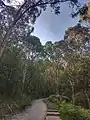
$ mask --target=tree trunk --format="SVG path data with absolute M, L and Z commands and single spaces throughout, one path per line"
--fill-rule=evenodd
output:
M 9 37 L 12 30 L 14 26 L 14 24 L 12 24 L 12 25 L 8 30 L 5 35 L 0 45 L 0 60 L 2 56 L 6 47 L 7 46 Z
M 75 103 L 75 99 L 74 90 L 74 86 L 72 86 L 72 102 L 73 106 Z
M 89 110 L 90 108 L 90 100 L 88 94 L 87 95 L 87 90 L 85 88 L 84 92 L 88 103 Z
M 75 102 L 75 97 L 74 90 L 74 86 L 71 80 L 70 83 L 72 91 L 72 103 L 74 106 Z
M 0 49 L 0 60 L 5 50 L 7 43 L 6 41 Z
M 23 94 L 25 82 L 26 78 L 27 68 L 27 64 L 25 62 L 25 66 L 23 72 L 23 76 L 22 83 L 23 81 L 22 85 L 23 83 L 22 88 L 22 92 Z

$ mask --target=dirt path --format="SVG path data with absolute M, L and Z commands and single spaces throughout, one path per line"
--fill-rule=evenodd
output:
M 31 108 L 25 109 L 27 110 L 23 112 L 23 113 L 15 115 L 11 118 L 5 119 L 6 120 L 44 120 L 45 118 L 46 111 L 47 109 L 45 104 L 41 99 L 39 100 L 34 101 Z

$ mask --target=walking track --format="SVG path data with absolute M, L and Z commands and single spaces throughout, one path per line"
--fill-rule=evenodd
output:
M 17 114 L 11 117 L 3 119 L 1 120 L 60 120 L 58 111 L 56 111 L 48 109 L 46 105 L 43 101 L 44 100 L 38 99 L 40 100 L 37 100 L 33 102 L 31 107 L 26 109 L 25 111 L 20 114 Z

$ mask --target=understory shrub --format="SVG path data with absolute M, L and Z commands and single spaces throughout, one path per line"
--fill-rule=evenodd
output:
M 90 120 L 90 110 L 81 108 L 82 107 L 72 105 L 71 103 L 61 102 L 63 103 L 58 103 L 58 106 L 60 114 L 60 118 L 63 120 Z
M 28 96 L 24 94 L 21 96 L 20 97 L 16 102 L 19 106 L 19 107 L 21 110 L 26 108 L 26 107 L 31 105 L 31 96 Z
M 32 101 L 30 96 L 28 96 L 24 94 L 21 96 L 21 95 L 14 99 L 3 99 L 5 98 L 1 99 L 0 97 L 0 118 L 1 118 L 8 115 L 13 114 L 14 114 L 21 111 L 26 108 L 26 107 L 31 105 L 31 101 Z

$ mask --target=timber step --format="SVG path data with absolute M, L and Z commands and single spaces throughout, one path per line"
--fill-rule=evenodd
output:
M 47 112 L 58 112 L 58 110 L 54 109 L 48 109 Z
M 47 116 L 59 116 L 59 113 L 57 112 L 47 112 Z
M 60 120 L 59 116 L 46 116 L 46 119 L 44 120 Z

